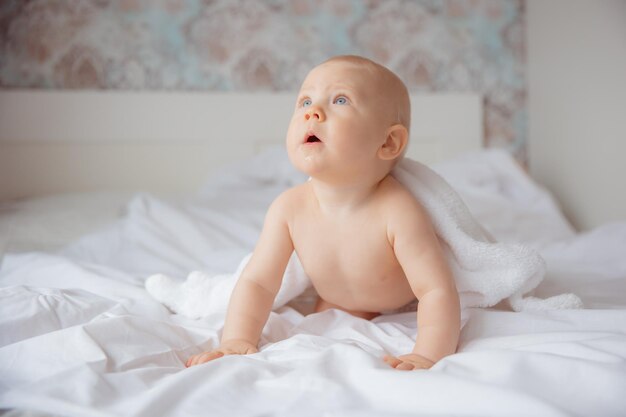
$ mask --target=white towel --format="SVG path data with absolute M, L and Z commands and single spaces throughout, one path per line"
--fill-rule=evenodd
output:
M 185 281 L 181 282 L 162 274 L 156 274 L 149 277 L 145 284 L 147 291 L 157 300 L 165 305 L 174 312 L 190 318 L 197 318 L 206 317 L 213 314 L 222 314 L 226 312 L 233 289 L 243 269 L 252 255 L 248 254 L 240 263 L 235 274 L 209 275 L 199 271 L 194 271 L 190 273 Z M 294 252 L 287 265 L 281 286 L 273 304 L 274 311 L 283 306 L 303 293 L 310 287 L 311 283 Z
M 463 310 L 469 307 L 490 307 L 507 298 L 514 311 L 568 308 L 582 308 L 582 301 L 574 294 L 563 294 L 543 300 L 533 297 L 523 297 L 543 280 L 546 267 L 544 261 L 536 251 L 523 245 L 496 242 L 473 217 L 460 197 L 447 182 L 427 166 L 405 157 L 392 171 L 392 175 L 400 182 L 407 187 L 428 212 L 444 249 L 450 267 L 454 275 Z M 179 282 L 161 274 L 153 275 L 146 280 L 146 288 L 152 296 L 175 312 L 191 318 L 198 318 L 226 311 L 230 296 L 239 276 L 249 259 L 249 255 L 241 262 L 235 274 L 211 276 L 198 271 L 191 272 L 185 282 Z M 297 257 L 294 253 L 287 266 L 279 292 L 272 308 L 277 309 L 300 295 L 311 285 Z
M 471 307 L 491 307 L 506 298 L 514 311 L 565 308 L 582 308 L 582 300 L 573 294 L 563 294 L 543 300 L 532 297 L 522 297 L 535 288 L 544 278 L 546 267 L 545 262 L 539 254 L 529 247 L 517 244 L 503 243 L 496 242 L 473 217 L 460 197 L 446 181 L 431 169 L 417 161 L 406 158 L 397 165 L 392 174 L 397 180 L 407 187 L 428 212 L 437 234 L 446 253 L 448 263 L 452 270 L 460 296 L 462 308 Z

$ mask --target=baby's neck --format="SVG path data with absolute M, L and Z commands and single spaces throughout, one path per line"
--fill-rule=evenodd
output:
M 378 179 L 373 181 L 360 181 L 352 183 L 339 185 L 326 182 L 312 178 L 309 182 L 310 186 L 322 212 L 326 214 L 337 215 L 349 214 L 368 203 L 368 201 L 374 194 L 380 184 L 387 176 L 386 174 L 382 179 Z

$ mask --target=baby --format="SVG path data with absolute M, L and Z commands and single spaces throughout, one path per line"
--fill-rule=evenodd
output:
M 427 213 L 411 193 L 390 175 L 390 171 L 403 156 L 409 138 L 410 104 L 407 89 L 399 78 L 388 69 L 365 58 L 354 56 L 338 56 L 314 68 L 303 82 L 287 134 L 286 143 L 289 158 L 296 168 L 311 176 L 309 181 L 284 192 L 269 207 L 260 237 L 249 262 L 243 271 L 231 296 L 220 346 L 216 349 L 192 356 L 185 365 L 194 366 L 226 355 L 255 353 L 260 336 L 269 315 L 289 259 L 294 250 L 319 296 L 315 312 L 336 308 L 367 320 L 377 317 L 382 311 L 397 309 L 418 298 L 418 335 L 412 352 L 396 357 L 386 355 L 382 360 L 399 370 L 427 369 L 442 358 L 455 352 L 460 330 L 460 305 L 455 283 Z

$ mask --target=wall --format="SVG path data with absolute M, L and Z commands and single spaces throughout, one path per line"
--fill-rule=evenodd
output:
M 0 6 L 0 88 L 253 91 L 260 90 L 296 90 L 309 68 L 333 55 L 351 53 L 370 57 L 397 72 L 413 92 L 478 92 L 484 94 L 486 144 L 507 147 L 524 163 L 526 156 L 526 90 L 524 44 L 524 4 L 522 0 L 409 0 L 129 0 L 2 0 Z
M 626 0 L 527 0 L 529 111 L 529 163 L 531 175 L 553 192 L 561 203 L 567 215 L 577 228 L 585 230 L 609 221 L 626 220 Z

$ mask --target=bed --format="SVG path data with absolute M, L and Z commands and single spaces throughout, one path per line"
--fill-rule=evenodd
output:
M 481 96 L 473 94 L 439 94 L 412 96 L 414 123 L 408 155 L 426 162 L 452 184 L 484 227 L 499 240 L 526 243 L 540 252 L 548 264 L 548 275 L 533 294 L 540 298 L 571 291 L 583 299 L 585 309 L 515 313 L 502 306 L 470 310 L 456 354 L 445 358 L 428 371 L 404 372 L 391 369 L 380 359 L 384 353 L 400 354 L 412 348 L 416 330 L 414 313 L 387 314 L 368 322 L 336 310 L 303 315 L 304 298 L 271 313 L 256 355 L 229 357 L 188 369 L 183 365 L 189 356 L 218 344 L 224 317 L 218 314 L 194 320 L 173 313 L 150 297 L 143 287 L 146 277 L 158 271 L 181 279 L 194 269 L 213 274 L 230 273 L 255 244 L 267 206 L 279 192 L 306 179 L 291 167 L 281 145 L 294 95 L 285 93 L 235 94 L 51 92 L 13 91 L 0 93 L 0 173 L 3 202 L 0 207 L 0 408 L 9 416 L 417 416 L 421 415 L 620 416 L 626 411 L 626 222 L 609 224 L 579 234 L 570 226 L 551 194 L 534 182 L 506 151 L 483 148 Z

